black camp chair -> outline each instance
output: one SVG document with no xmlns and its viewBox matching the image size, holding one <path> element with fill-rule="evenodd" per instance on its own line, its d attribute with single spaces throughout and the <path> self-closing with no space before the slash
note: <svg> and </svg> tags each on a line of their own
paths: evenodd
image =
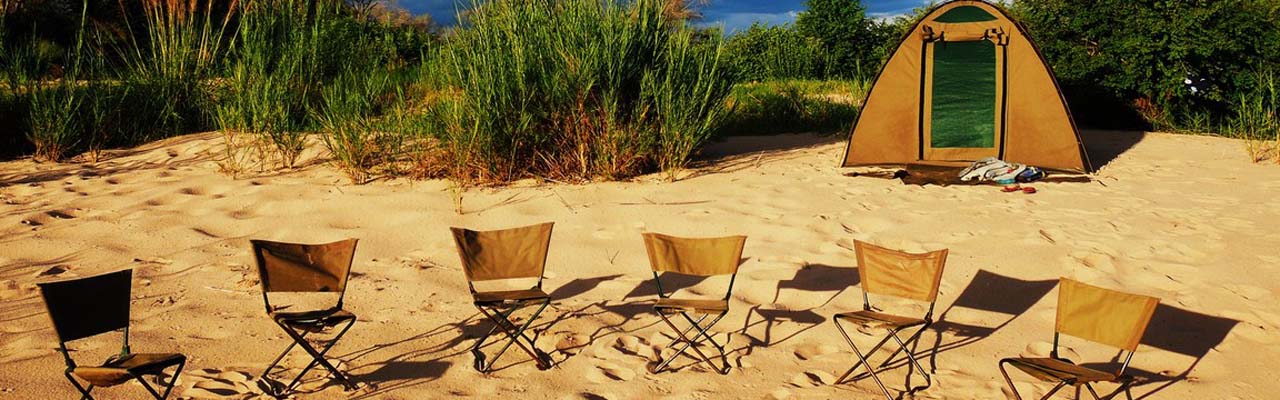
<svg viewBox="0 0 1280 400">
<path fill-rule="evenodd" d="M 82 399 L 93 399 L 90 391 L 96 387 L 110 387 L 136 379 L 155 399 L 166 399 L 176 382 L 186 361 L 185 355 L 172 353 L 132 353 L 129 344 L 130 303 L 132 270 L 122 270 L 116 272 L 85 278 L 38 284 L 59 340 L 59 347 L 66 364 L 65 376 L 82 395 Z M 78 366 L 71 356 L 66 343 L 118 330 L 123 332 L 123 344 L 120 354 L 111 357 L 99 366 L 91 367 Z M 150 375 L 156 376 L 157 383 L 164 385 L 162 394 L 143 378 Z M 167 384 L 160 383 L 160 377 L 165 375 L 164 369 L 177 366 Z M 84 386 L 77 378 L 89 384 Z"/>
<path fill-rule="evenodd" d="M 262 373 L 259 378 L 263 390 L 275 395 L 282 395 L 291 391 L 304 375 L 317 365 L 324 367 L 349 390 L 355 387 L 348 377 L 325 358 L 325 354 L 339 341 L 356 321 L 356 316 L 343 308 L 343 301 L 356 246 L 356 238 L 331 243 L 311 245 L 252 240 L 251 244 L 260 275 L 264 302 L 268 315 L 293 341 Z M 274 292 L 335 293 L 337 297 L 335 306 L 316 310 L 285 311 L 290 306 L 273 306 L 268 295 Z M 295 346 L 300 347 L 314 359 L 284 387 L 268 379 L 268 375 Z M 319 351 L 306 340 L 307 334 L 328 332 L 340 326 L 340 330 Z"/>
<path fill-rule="evenodd" d="M 678 336 L 665 347 L 670 348 L 679 344 L 674 353 L 649 369 L 651 373 L 661 372 L 676 358 L 690 348 L 714 370 L 722 374 L 729 374 L 730 368 L 723 346 L 715 340 L 709 330 L 729 312 L 729 300 L 740 263 L 746 236 L 733 236 L 714 238 L 684 238 L 654 233 L 644 233 L 643 237 L 659 297 L 654 305 L 654 309 L 662 319 Z M 659 273 L 704 277 L 729 275 L 729 282 L 724 297 L 720 299 L 702 299 L 674 298 L 672 292 L 664 291 Z M 697 346 L 704 343 L 710 344 L 719 352 L 722 366 L 718 365 Z M 681 330 L 671 318 L 678 314 L 690 326 Z M 694 330 L 698 331 L 692 338 L 687 335 Z M 690 314 L 699 314 L 696 319 Z"/>
</svg>

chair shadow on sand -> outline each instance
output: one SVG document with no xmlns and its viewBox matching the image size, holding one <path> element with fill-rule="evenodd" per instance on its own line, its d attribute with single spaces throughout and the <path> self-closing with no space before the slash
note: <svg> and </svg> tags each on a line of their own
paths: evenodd
<svg viewBox="0 0 1280 400">
<path fill-rule="evenodd" d="M 755 347 L 767 347 L 782 343 L 826 322 L 826 317 L 813 311 L 828 304 L 846 290 L 858 284 L 859 278 L 856 268 L 832 266 L 819 264 L 807 264 L 798 269 L 791 279 L 780 281 L 776 288 L 773 303 L 776 305 L 784 289 L 819 293 L 834 292 L 821 305 L 805 309 L 768 308 L 764 305 L 754 305 L 748 311 L 742 327 L 738 332 L 750 341 L 746 345 L 733 349 L 734 354 L 740 352 L 744 355 L 751 355 Z M 775 329 L 784 324 L 797 324 L 804 327 L 776 339 Z M 764 323 L 763 337 L 758 337 L 751 334 L 750 329 Z"/>
<path fill-rule="evenodd" d="M 373 371 L 353 375 L 354 380 L 373 385 L 370 391 L 360 393 L 351 398 L 358 399 L 375 397 L 395 391 L 423 385 L 439 379 L 454 364 L 446 359 L 462 355 L 469 352 L 465 346 L 459 351 L 448 352 L 448 350 L 464 344 L 471 337 L 479 336 L 485 328 L 478 312 L 459 322 L 442 325 L 423 333 L 391 342 L 375 344 L 368 347 L 343 354 L 337 357 L 349 365 L 352 373 L 373 367 Z M 357 360 L 381 350 L 401 345 L 411 345 L 430 338 L 450 334 L 452 331 L 461 333 L 446 342 L 392 356 L 384 360 L 365 364 L 356 364 Z M 434 356 L 428 360 L 415 360 L 426 355 Z"/>
<path fill-rule="evenodd" d="M 1194 369 L 1207 354 L 1224 341 L 1231 331 L 1240 321 L 1205 314 L 1163 304 L 1158 305 L 1140 344 L 1165 351 L 1194 358 L 1186 369 L 1174 375 L 1163 374 L 1139 369 L 1131 366 L 1125 372 L 1135 377 L 1138 382 L 1131 387 L 1137 396 L 1135 400 L 1148 398 L 1180 381 L 1187 380 Z M 1096 368 L 1111 368 L 1123 361 L 1118 355 L 1107 363 L 1086 363 L 1082 365 Z M 1152 385 L 1157 385 L 1149 390 L 1144 388 Z"/>
<path fill-rule="evenodd" d="M 1018 279 L 979 269 L 970 282 L 956 299 L 941 312 L 931 328 L 935 334 L 935 341 L 929 358 L 930 370 L 937 372 L 937 354 L 970 345 L 986 338 L 1003 328 L 1028 311 L 1051 291 L 1058 283 L 1057 279 L 1033 281 Z M 961 308 L 1003 315 L 1002 321 L 994 326 L 985 326 L 948 320 L 948 315 L 957 308 Z M 949 334 L 959 338 L 953 342 L 943 343 L 944 334 Z"/>
</svg>

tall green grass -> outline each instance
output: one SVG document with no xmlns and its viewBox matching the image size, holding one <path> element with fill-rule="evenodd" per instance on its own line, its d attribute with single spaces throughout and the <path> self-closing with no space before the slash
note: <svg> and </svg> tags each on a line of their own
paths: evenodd
<svg viewBox="0 0 1280 400">
<path fill-rule="evenodd" d="M 858 116 L 860 105 L 870 87 L 870 81 L 828 81 L 782 80 L 740 84 L 734 87 L 729 100 L 733 113 L 717 134 L 721 136 L 756 135 L 808 132 L 829 133 L 846 132 Z"/>
<path fill-rule="evenodd" d="M 1253 73 L 1254 83 L 1249 91 L 1239 95 L 1238 101 L 1234 108 L 1234 114 L 1227 123 L 1225 131 L 1227 135 L 1245 140 L 1247 152 L 1252 161 L 1259 162 L 1270 159 L 1280 164 L 1280 83 L 1277 79 L 1276 70 L 1264 66 Z"/>
<path fill-rule="evenodd" d="M 478 4 L 468 15 L 466 28 L 454 33 L 431 68 L 443 76 L 442 91 L 447 94 L 425 118 L 434 119 L 423 126 L 432 127 L 449 174 L 459 181 L 502 181 L 532 176 L 573 180 L 626 177 L 658 168 L 680 168 L 723 115 L 724 99 L 733 80 L 721 65 L 721 37 L 699 37 L 680 21 L 669 20 L 663 15 L 664 0 L 641 0 L 626 2 L 583 0 L 540 2 L 496 0 Z"/>
<path fill-rule="evenodd" d="M 322 101 L 312 115 L 321 126 L 321 137 L 335 165 L 349 177 L 353 183 L 364 183 L 370 179 L 375 169 L 389 167 L 397 161 L 403 141 L 401 131 L 389 129 L 377 119 L 384 110 L 383 98 L 392 83 L 390 75 L 383 70 L 375 69 L 354 69 L 345 73 L 322 90 Z"/>
<path fill-rule="evenodd" d="M 23 79 L 26 87 L 20 88 L 28 99 L 29 109 L 27 138 L 34 146 L 34 159 L 55 162 L 62 160 L 80 142 L 83 127 L 80 116 L 88 93 L 80 84 L 85 26 L 88 3 L 84 2 L 81 9 L 80 27 L 74 50 L 67 54 L 63 64 L 69 65 L 64 76 L 48 85 L 38 79 Z"/>
<path fill-rule="evenodd" d="M 319 87 L 315 71 L 317 51 L 321 38 L 321 27 L 333 12 L 327 8 L 301 0 L 268 0 L 241 4 L 238 34 L 226 84 L 226 92 L 216 108 L 216 119 L 219 129 L 232 134 L 249 134 L 261 141 L 283 168 L 292 168 L 306 145 L 305 120 L 308 102 Z M 236 140 L 228 140 L 229 153 L 235 151 Z M 308 15 L 313 6 L 316 15 Z"/>
</svg>

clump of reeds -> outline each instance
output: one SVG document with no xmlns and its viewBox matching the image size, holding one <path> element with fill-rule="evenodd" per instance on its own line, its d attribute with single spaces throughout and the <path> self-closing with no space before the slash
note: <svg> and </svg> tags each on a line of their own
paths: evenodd
<svg viewBox="0 0 1280 400">
<path fill-rule="evenodd" d="M 632 176 L 657 167 L 670 170 L 684 165 L 694 149 L 704 141 L 724 114 L 724 100 L 733 79 L 721 65 L 720 36 L 698 36 L 680 21 L 668 19 L 663 12 L 666 0 L 639 0 L 632 2 L 573 0 L 550 2 L 496 0 L 480 3 L 467 15 L 466 26 L 446 43 L 432 68 L 442 76 L 440 85 L 451 95 L 441 101 L 437 111 L 425 114 L 437 131 L 431 132 L 448 161 L 448 173 L 457 181 L 503 181 L 525 177 L 575 180 Z"/>
<path fill-rule="evenodd" d="M 226 143 L 228 153 L 237 153 L 223 161 L 238 164 L 246 150 L 241 147 L 242 141 L 234 134 L 249 134 L 262 141 L 282 167 L 292 168 L 305 147 L 306 137 L 303 128 L 307 102 L 316 88 L 315 67 L 322 25 L 332 13 L 325 6 L 300 0 L 267 0 L 239 4 L 240 19 L 233 52 L 234 60 L 228 68 L 230 73 L 225 83 L 226 92 L 216 108 L 216 123 L 223 132 L 233 132 Z M 239 170 L 243 166 L 235 165 L 224 169 Z"/>
<path fill-rule="evenodd" d="M 1274 70 L 1264 67 L 1253 73 L 1254 81 L 1252 88 L 1239 96 L 1238 102 L 1234 108 L 1235 114 L 1227 124 L 1227 135 L 1244 140 L 1246 152 L 1254 163 L 1269 160 L 1280 164 L 1280 90 Z"/>
</svg>

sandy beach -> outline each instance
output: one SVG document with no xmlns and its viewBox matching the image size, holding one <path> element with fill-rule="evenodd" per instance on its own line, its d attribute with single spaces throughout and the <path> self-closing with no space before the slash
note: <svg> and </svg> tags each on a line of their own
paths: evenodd
<svg viewBox="0 0 1280 400">
<path fill-rule="evenodd" d="M 851 171 L 837 168 L 845 142 L 837 137 L 794 135 L 735 138 L 708 146 L 695 166 L 674 183 L 655 173 L 626 182 L 563 184 L 522 181 L 509 186 L 468 190 L 458 215 L 444 181 L 389 180 L 354 186 L 310 150 L 298 170 L 235 180 L 216 171 L 221 139 L 217 132 L 177 137 L 128 150 L 110 151 L 106 160 L 91 164 L 41 164 L 25 160 L 0 162 L 0 399 L 71 398 L 75 392 L 62 375 L 64 365 L 35 283 L 132 268 L 134 272 L 131 341 L 134 352 L 183 352 L 190 358 L 175 392 L 178 398 L 256 398 L 254 378 L 289 341 L 265 313 L 248 239 L 315 242 L 360 238 L 345 306 L 360 318 L 331 354 L 362 388 L 348 393 L 319 373 L 311 373 L 295 397 L 415 399 L 458 397 L 557 399 L 877 398 L 879 391 L 870 380 L 830 385 L 855 359 L 828 318 L 862 307 L 852 247 L 855 239 L 911 251 L 951 249 L 936 310 L 941 322 L 924 334 L 916 351 L 934 374 L 933 386 L 915 397 L 935 399 L 1002 399 L 1010 396 L 995 365 L 1000 356 L 1046 356 L 1051 345 L 1059 276 L 1163 299 L 1131 367 L 1134 374 L 1149 381 L 1134 388 L 1134 396 L 1157 399 L 1267 399 L 1280 390 L 1280 307 L 1272 295 L 1280 288 L 1280 166 L 1248 163 L 1240 141 L 1200 136 L 1090 131 L 1084 136 L 1094 165 L 1103 165 L 1091 183 L 1043 183 L 1036 194 L 1003 193 L 995 186 L 909 186 L 895 180 L 844 176 Z M 487 377 L 473 370 L 469 346 L 490 324 L 473 308 L 448 226 L 495 229 L 555 221 L 545 283 L 554 303 L 538 322 L 537 346 L 551 353 L 555 367 L 540 372 L 524 354 L 512 350 Z M 688 357 L 674 361 L 675 372 L 649 374 L 645 365 L 672 336 L 650 308 L 655 292 L 640 235 L 645 230 L 684 236 L 748 235 L 729 315 L 713 330 L 728 349 L 733 372 L 723 377 Z M 118 350 L 118 336 L 106 335 L 72 346 L 82 363 L 98 362 Z M 1063 355 L 1078 361 L 1111 361 L 1115 350 L 1067 338 Z M 139 384 L 93 392 L 100 399 L 142 398 Z M 1023 395 L 1038 398 L 1049 387 L 1015 374 Z M 881 374 L 891 388 L 900 388 L 907 368 Z M 284 363 L 296 373 L 310 359 L 296 350 Z M 690 290 L 712 296 L 722 283 L 708 279 Z M 869 331 L 854 340 L 873 345 L 881 332 Z"/>
</svg>

